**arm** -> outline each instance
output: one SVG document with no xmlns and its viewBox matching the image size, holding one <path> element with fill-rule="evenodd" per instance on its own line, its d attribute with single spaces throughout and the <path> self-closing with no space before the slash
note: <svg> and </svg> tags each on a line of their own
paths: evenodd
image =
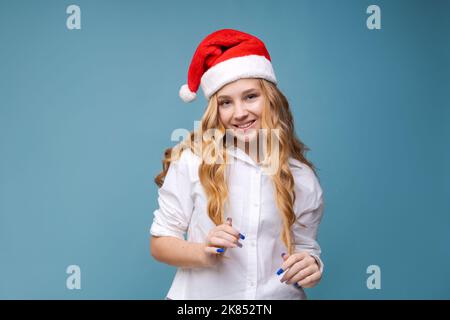
<svg viewBox="0 0 450 320">
<path fill-rule="evenodd" d="M 192 213 L 194 209 L 194 203 L 191 195 L 193 187 L 193 180 L 190 174 L 190 167 L 192 163 L 192 155 L 189 154 L 189 150 L 184 150 L 179 159 L 171 162 L 163 184 L 158 191 L 158 201 L 159 207 L 154 212 L 153 222 L 150 229 L 151 238 L 150 241 L 150 251 L 152 256 L 157 260 L 161 262 L 180 267 L 186 267 L 199 266 L 203 265 L 203 259 L 202 244 L 198 243 L 193 243 L 186 241 L 184 237 L 189 225 Z"/>
<path fill-rule="evenodd" d="M 175 237 L 167 236 L 158 237 L 152 236 L 150 241 L 151 255 L 157 260 L 164 263 L 178 267 L 204 267 L 208 265 L 205 255 L 205 244 L 190 242 Z"/>
<path fill-rule="evenodd" d="M 301 214 L 294 225 L 294 234 L 296 243 L 295 246 L 297 251 L 306 251 L 309 255 L 315 259 L 321 274 L 323 271 L 324 265 L 320 257 L 321 249 L 317 241 L 318 228 L 322 218 L 324 209 L 324 203 L 321 191 L 318 199 L 315 200 L 313 208 L 306 211 Z"/>
<path fill-rule="evenodd" d="M 295 245 L 295 252 L 291 255 L 283 255 L 284 261 L 279 271 L 279 274 L 284 273 L 281 281 L 290 284 L 294 283 L 307 288 L 315 286 L 320 280 L 322 276 L 324 265 L 320 258 L 321 250 L 317 240 L 318 229 L 323 215 L 324 208 L 323 193 L 318 180 L 311 170 L 305 167 L 301 170 L 296 170 L 293 172 L 296 179 L 295 192 L 296 190 L 296 200 L 294 204 L 294 211 L 296 216 L 296 220 L 292 227 Z"/>
<path fill-rule="evenodd" d="M 296 283 L 302 287 L 309 288 L 318 284 L 322 277 L 323 269 L 323 263 L 320 258 L 320 247 L 316 241 L 317 231 L 323 212 L 323 200 L 321 196 L 316 202 L 316 208 L 309 212 L 305 212 L 301 217 L 297 219 L 296 225 L 297 230 L 294 234 L 296 238 L 295 253 L 291 255 L 283 255 L 284 262 L 279 270 L 280 274 L 287 270 L 284 274 L 280 281 L 288 284 L 292 284 Z M 304 223 L 299 222 L 301 219 Z"/>
<path fill-rule="evenodd" d="M 189 165 L 193 163 L 192 156 L 186 149 L 180 159 L 171 163 L 163 184 L 158 192 L 159 196 L 158 198 L 159 208 L 154 211 L 154 219 L 150 231 L 151 236 L 150 243 L 150 247 L 151 255 L 158 261 L 179 267 L 207 267 L 216 264 L 224 252 L 224 248 L 236 247 L 239 237 L 239 232 L 229 225 L 223 224 L 215 227 L 211 230 L 203 243 L 197 243 L 186 241 L 184 237 L 189 225 L 194 208 L 194 204 L 191 194 L 195 178 L 191 178 L 194 173 L 189 171 Z M 198 170 L 193 168 L 192 172 Z"/>
<path fill-rule="evenodd" d="M 168 236 L 158 237 L 152 236 L 150 245 L 152 256 L 157 260 L 178 267 L 209 267 L 214 265 L 218 262 L 226 248 L 235 248 L 242 245 L 238 240 L 246 238 L 231 226 L 231 218 L 228 218 L 226 223 L 214 227 L 208 234 L 205 243 L 196 243 L 183 240 L 176 237 Z"/>
</svg>

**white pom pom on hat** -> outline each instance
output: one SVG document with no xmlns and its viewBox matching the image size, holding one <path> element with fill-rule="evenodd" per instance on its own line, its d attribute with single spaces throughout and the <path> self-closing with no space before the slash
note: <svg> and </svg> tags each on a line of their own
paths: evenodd
<svg viewBox="0 0 450 320">
<path fill-rule="evenodd" d="M 263 42 L 255 36 L 237 30 L 229 29 L 221 29 L 210 34 L 202 40 L 193 56 L 188 72 L 188 79 L 187 84 L 182 85 L 179 91 L 180 98 L 185 102 L 191 102 L 195 100 L 200 85 L 207 100 L 224 85 L 242 78 L 263 78 L 276 84 L 277 82 L 271 62 L 270 56 Z"/>
<path fill-rule="evenodd" d="M 179 95 L 182 100 L 187 103 L 194 101 L 196 98 L 196 93 L 191 91 L 186 83 L 183 85 L 182 85 L 179 91 Z"/>
</svg>

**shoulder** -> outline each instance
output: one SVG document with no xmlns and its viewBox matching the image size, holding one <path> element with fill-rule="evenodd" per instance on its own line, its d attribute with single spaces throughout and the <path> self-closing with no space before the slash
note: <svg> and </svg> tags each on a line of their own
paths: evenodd
<svg viewBox="0 0 450 320">
<path fill-rule="evenodd" d="M 189 177 L 193 181 L 198 180 L 198 168 L 201 162 L 200 157 L 195 154 L 189 148 L 182 150 L 178 159 L 171 162 L 171 167 L 173 164 L 173 169 L 178 171 L 180 173 L 184 174 Z"/>
<path fill-rule="evenodd" d="M 187 148 L 182 151 L 179 160 L 178 158 L 179 163 L 183 164 L 184 165 L 199 165 L 200 163 L 200 157 L 194 153 L 192 151 L 190 148 Z"/>
<path fill-rule="evenodd" d="M 298 160 L 293 158 L 289 158 L 289 165 L 292 173 L 294 177 L 295 182 L 300 184 L 301 186 L 309 191 L 322 192 L 322 190 L 318 178 L 313 170 L 306 164 Z"/>
<path fill-rule="evenodd" d="M 312 205 L 316 205 L 322 201 L 323 191 L 318 178 L 313 170 L 306 164 L 298 160 L 293 158 L 289 158 L 289 165 L 294 178 L 295 186 L 295 190 L 299 199 Z"/>
</svg>

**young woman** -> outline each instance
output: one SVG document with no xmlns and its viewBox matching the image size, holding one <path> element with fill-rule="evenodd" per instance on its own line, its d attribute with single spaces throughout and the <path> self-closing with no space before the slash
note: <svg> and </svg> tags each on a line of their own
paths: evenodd
<svg viewBox="0 0 450 320">
<path fill-rule="evenodd" d="M 320 281 L 324 269 L 320 256 L 321 251 L 316 239 L 324 207 L 322 191 L 313 165 L 303 155 L 308 150 L 295 134 L 293 119 L 287 100 L 278 88 L 270 57 L 263 42 L 250 34 L 230 29 L 221 29 L 207 36 L 198 46 L 188 71 L 188 83 L 181 87 L 180 96 L 186 103 L 195 99 L 197 90 L 201 85 L 208 103 L 199 128 L 191 133 L 186 139 L 174 147 L 166 150 L 162 172 L 154 179 L 159 187 L 158 196 L 159 209 L 155 210 L 151 230 L 151 253 L 156 260 L 179 267 L 167 296 L 168 299 L 306 299 L 304 288 L 312 287 Z"/>
</svg>

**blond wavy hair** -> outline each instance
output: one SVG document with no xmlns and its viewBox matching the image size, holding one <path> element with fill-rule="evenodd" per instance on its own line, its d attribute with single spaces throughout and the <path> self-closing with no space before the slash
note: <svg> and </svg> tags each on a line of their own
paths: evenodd
<svg viewBox="0 0 450 320">
<path fill-rule="evenodd" d="M 314 165 L 306 159 L 305 153 L 309 150 L 295 134 L 293 117 L 287 99 L 275 84 L 263 79 L 258 79 L 264 100 L 261 125 L 261 129 L 277 129 L 278 152 L 272 152 L 271 147 L 272 135 L 268 135 L 267 151 L 262 163 L 266 165 L 274 161 L 279 162 L 272 177 L 277 208 L 279 209 L 283 224 L 281 232 L 281 238 L 290 254 L 294 253 L 295 246 L 291 232 L 291 228 L 296 219 L 294 211 L 294 202 L 296 198 L 294 187 L 295 187 L 294 179 L 290 169 L 288 160 L 290 156 L 307 165 L 316 173 Z M 195 154 L 204 159 L 207 154 L 216 161 L 201 161 L 198 171 L 199 178 L 207 197 L 207 213 L 211 220 L 217 225 L 224 223 L 224 205 L 228 198 L 228 187 L 225 174 L 227 157 L 225 140 L 226 130 L 219 118 L 217 92 L 210 97 L 205 113 L 201 120 L 199 130 L 206 132 L 214 128 L 216 133 L 209 136 L 200 135 L 195 131 L 190 132 L 186 139 L 175 146 L 165 150 L 162 162 L 162 171 L 156 176 L 154 180 L 158 187 L 162 186 L 171 162 L 178 159 L 181 155 L 182 151 L 188 148 Z M 217 148 L 217 143 L 222 144 L 223 148 Z"/>
</svg>

